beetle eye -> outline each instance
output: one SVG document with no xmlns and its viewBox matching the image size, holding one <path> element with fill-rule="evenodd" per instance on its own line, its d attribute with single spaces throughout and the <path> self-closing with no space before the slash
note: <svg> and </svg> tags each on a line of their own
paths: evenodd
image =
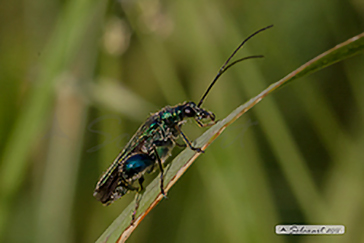
<svg viewBox="0 0 364 243">
<path fill-rule="evenodd" d="M 186 107 L 184 110 L 184 112 L 185 116 L 189 117 L 193 117 L 195 114 L 194 110 L 189 107 Z"/>
</svg>

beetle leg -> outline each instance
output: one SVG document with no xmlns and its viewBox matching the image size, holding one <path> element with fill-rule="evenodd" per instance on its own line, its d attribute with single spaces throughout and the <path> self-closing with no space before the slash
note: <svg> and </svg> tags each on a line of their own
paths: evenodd
<svg viewBox="0 0 364 243">
<path fill-rule="evenodd" d="M 204 153 L 204 152 L 201 148 L 195 147 L 193 147 L 191 143 L 184 133 L 182 131 L 179 126 L 176 126 L 176 128 L 179 132 L 183 139 L 186 144 L 191 150 L 196 151 L 200 153 Z"/>
<path fill-rule="evenodd" d="M 140 202 L 142 197 L 142 194 L 140 192 L 144 190 L 143 184 L 144 180 L 144 179 L 143 175 L 141 178 L 139 178 L 138 182 L 140 186 L 140 187 L 137 193 L 136 192 L 135 205 L 134 210 L 132 214 L 132 219 L 131 224 L 133 224 L 135 220 L 135 216 L 139 207 Z"/>
<path fill-rule="evenodd" d="M 161 193 L 164 197 L 165 198 L 167 199 L 167 197 L 164 190 L 164 172 L 161 160 L 156 149 L 156 145 L 154 145 L 153 148 L 154 153 L 156 157 L 158 164 L 159 167 L 161 172 L 160 179 L 160 185 Z"/>
<path fill-rule="evenodd" d="M 216 121 L 212 121 L 207 123 L 203 123 L 199 120 L 196 118 L 195 119 L 195 120 L 199 127 L 208 127 L 216 124 L 218 122 Z"/>
<path fill-rule="evenodd" d="M 178 129 L 177 132 L 178 132 L 177 136 L 176 136 L 172 138 L 170 138 L 174 140 L 174 144 L 179 147 L 184 148 L 187 146 L 185 143 L 181 144 L 176 141 L 180 133 Z"/>
<path fill-rule="evenodd" d="M 135 198 L 135 205 L 134 210 L 132 214 L 131 226 L 132 224 L 133 226 L 134 220 L 135 222 L 135 217 L 140 204 L 140 202 L 142 198 L 142 194 L 138 192 L 137 191 Z"/>
<path fill-rule="evenodd" d="M 184 144 L 180 144 L 176 142 L 174 143 L 179 147 L 184 148 L 188 145 Z"/>
<path fill-rule="evenodd" d="M 136 187 L 135 187 L 128 182 L 121 176 L 120 177 L 120 178 L 123 183 L 122 183 L 124 187 L 128 189 L 129 190 L 133 191 L 137 191 L 140 189 Z"/>
<path fill-rule="evenodd" d="M 216 119 L 215 121 L 215 116 L 212 112 L 206 111 L 203 112 L 204 116 L 198 116 L 194 117 L 195 120 L 199 127 L 206 127 L 211 126 L 217 123 Z M 202 123 L 201 120 L 202 119 L 204 118 L 210 118 L 210 122 L 206 123 Z"/>
<path fill-rule="evenodd" d="M 144 177 L 142 175 L 141 179 L 140 177 L 138 181 L 140 186 L 139 190 L 140 192 L 144 190 L 143 184 L 144 180 Z"/>
</svg>

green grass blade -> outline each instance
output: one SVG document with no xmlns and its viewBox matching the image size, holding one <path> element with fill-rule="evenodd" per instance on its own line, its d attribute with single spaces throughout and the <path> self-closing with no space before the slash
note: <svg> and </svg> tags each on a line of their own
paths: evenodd
<svg viewBox="0 0 364 243">
<path fill-rule="evenodd" d="M 201 147 L 205 150 L 224 130 L 228 126 L 234 122 L 238 118 L 262 100 L 267 95 L 285 84 L 296 79 L 317 71 L 344 59 L 359 53 L 364 50 L 364 32 L 331 49 L 308 62 L 279 81 L 271 85 L 258 95 L 236 109 L 225 118 L 212 127 L 196 140 L 194 146 Z M 130 225 L 132 211 L 134 210 L 134 201 L 129 205 L 99 238 L 96 242 L 122 242 L 126 240 L 142 220 L 149 212 L 154 207 L 164 198 L 160 193 L 159 182 L 159 177 L 157 177 L 147 186 L 140 204 L 135 223 Z M 165 191 L 168 191 L 200 154 L 196 153 L 189 149 L 185 149 L 175 158 L 171 164 L 167 166 L 165 176 Z"/>
<path fill-rule="evenodd" d="M 44 130 L 54 96 L 54 86 L 58 79 L 69 67 L 74 59 L 77 55 L 77 51 L 83 42 L 87 28 L 92 22 L 92 18 L 99 13 L 103 13 L 105 3 L 98 4 L 91 0 L 87 1 L 74 1 L 70 2 L 59 17 L 59 21 L 57 25 L 40 62 L 41 70 L 30 92 L 27 102 L 24 102 L 24 107 L 18 118 L 1 157 L 2 162 L 0 173 L 0 239 L 6 229 L 7 222 L 10 215 L 10 210 L 14 197 L 21 186 L 28 166 L 28 156 L 32 149 L 32 145 L 37 138 Z"/>
</svg>

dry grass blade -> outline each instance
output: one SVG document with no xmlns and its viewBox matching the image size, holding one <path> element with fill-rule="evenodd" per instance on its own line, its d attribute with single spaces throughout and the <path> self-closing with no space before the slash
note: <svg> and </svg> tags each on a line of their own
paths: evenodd
<svg viewBox="0 0 364 243">
<path fill-rule="evenodd" d="M 314 72 L 342 60 L 359 53 L 364 50 L 364 32 L 348 40 L 311 60 L 279 81 L 271 85 L 258 95 L 236 109 L 225 118 L 212 127 L 195 141 L 195 146 L 201 147 L 205 150 L 224 130 L 228 126 L 263 99 L 267 95 L 278 88 L 291 81 L 298 78 Z M 148 185 L 143 195 L 138 212 L 135 223 L 130 226 L 131 214 L 134 208 L 134 201 L 129 205 L 99 238 L 97 242 L 124 242 L 130 235 L 143 219 L 163 198 L 160 192 L 159 185 L 159 176 Z M 165 176 L 165 191 L 167 192 L 184 173 L 200 154 L 185 148 L 173 161 L 167 168 Z"/>
</svg>

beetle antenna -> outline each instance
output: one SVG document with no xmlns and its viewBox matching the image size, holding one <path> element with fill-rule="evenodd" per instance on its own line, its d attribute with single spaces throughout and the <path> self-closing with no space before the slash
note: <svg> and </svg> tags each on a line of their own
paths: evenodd
<svg viewBox="0 0 364 243">
<path fill-rule="evenodd" d="M 199 102 L 197 106 L 198 107 L 200 107 L 204 101 L 207 95 L 210 91 L 211 89 L 222 74 L 228 69 L 237 63 L 242 61 L 245 60 L 255 58 L 261 58 L 264 56 L 258 55 L 254 56 L 250 56 L 243 58 L 239 59 L 235 61 L 230 64 L 229 63 L 231 60 L 235 55 L 242 47 L 246 42 L 254 36 L 263 31 L 272 27 L 274 26 L 272 25 L 270 25 L 257 31 L 252 34 L 243 41 L 234 51 L 220 69 L 218 73 L 211 83 Z"/>
</svg>

